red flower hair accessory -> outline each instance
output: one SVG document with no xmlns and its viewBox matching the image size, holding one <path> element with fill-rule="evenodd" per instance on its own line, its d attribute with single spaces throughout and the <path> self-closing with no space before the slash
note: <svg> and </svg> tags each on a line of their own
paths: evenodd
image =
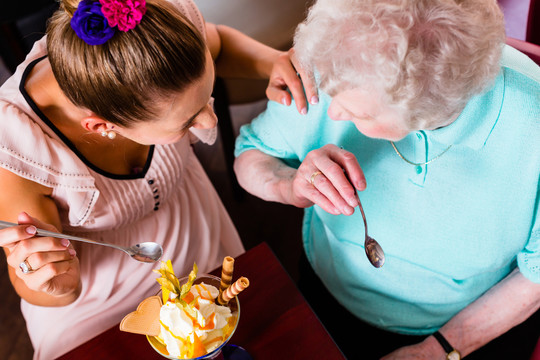
<svg viewBox="0 0 540 360">
<path fill-rule="evenodd" d="M 146 0 L 98 0 L 102 5 L 102 12 L 111 27 L 116 27 L 121 31 L 127 31 L 132 29 L 141 22 L 143 16 L 146 12 Z"/>
</svg>

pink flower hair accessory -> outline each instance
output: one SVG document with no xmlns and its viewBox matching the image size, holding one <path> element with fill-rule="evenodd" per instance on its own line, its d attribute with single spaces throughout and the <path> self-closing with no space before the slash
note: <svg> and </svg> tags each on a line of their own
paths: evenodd
<svg viewBox="0 0 540 360">
<path fill-rule="evenodd" d="M 136 27 L 141 21 L 143 16 L 146 12 L 146 0 L 98 0 L 102 5 L 102 12 L 111 27 L 116 27 L 121 31 L 128 31 Z"/>
</svg>

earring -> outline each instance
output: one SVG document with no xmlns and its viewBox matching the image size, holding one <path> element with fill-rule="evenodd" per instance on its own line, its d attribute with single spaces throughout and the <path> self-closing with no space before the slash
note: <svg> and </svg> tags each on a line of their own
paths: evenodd
<svg viewBox="0 0 540 360">
<path fill-rule="evenodd" d="M 115 139 L 116 135 L 117 134 L 113 131 L 102 131 L 101 134 L 102 137 L 107 137 L 112 140 Z"/>
</svg>

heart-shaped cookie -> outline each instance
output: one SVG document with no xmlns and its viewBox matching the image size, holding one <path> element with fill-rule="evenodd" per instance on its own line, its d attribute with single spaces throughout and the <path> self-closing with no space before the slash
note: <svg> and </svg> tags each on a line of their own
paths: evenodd
<svg viewBox="0 0 540 360">
<path fill-rule="evenodd" d="M 162 302 L 161 298 L 158 296 L 152 296 L 142 301 L 138 306 L 136 311 L 130 313 L 123 318 L 120 324 L 120 330 L 128 332 L 153 336 L 159 335 L 160 331 L 160 324 L 159 319 Z"/>
</svg>

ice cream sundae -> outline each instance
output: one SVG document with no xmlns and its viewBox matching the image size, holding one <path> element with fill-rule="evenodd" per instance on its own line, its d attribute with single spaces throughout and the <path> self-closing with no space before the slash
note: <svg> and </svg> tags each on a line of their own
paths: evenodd
<svg viewBox="0 0 540 360">
<path fill-rule="evenodd" d="M 226 257 L 223 262 L 222 279 L 211 275 L 205 275 L 197 276 L 198 267 L 194 264 L 193 269 L 187 278 L 178 279 L 174 273 L 171 261 L 163 262 L 159 269 L 153 270 L 161 276 L 155 280 L 161 285 L 161 296 L 153 296 L 143 300 L 135 311 L 125 316 L 120 325 L 120 330 L 146 335 L 153 348 L 165 357 L 172 359 L 191 359 L 215 355 L 233 334 L 237 324 L 240 310 L 236 295 L 246 288 L 249 284 L 248 278 L 242 277 L 232 284 L 232 277 L 234 258 Z"/>
</svg>

